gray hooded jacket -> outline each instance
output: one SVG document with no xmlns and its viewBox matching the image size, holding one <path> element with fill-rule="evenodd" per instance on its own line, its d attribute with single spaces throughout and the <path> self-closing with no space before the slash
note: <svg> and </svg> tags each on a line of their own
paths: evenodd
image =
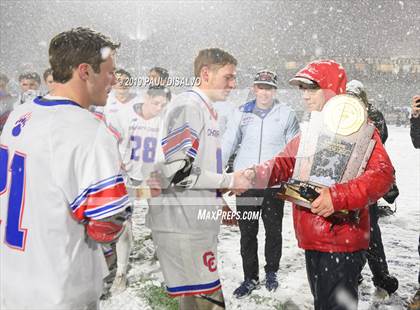
<svg viewBox="0 0 420 310">
<path fill-rule="evenodd" d="M 222 140 L 222 155 L 223 165 L 225 167 L 231 155 L 238 151 L 234 163 L 234 170 L 240 170 L 265 161 L 273 157 L 282 150 L 285 146 L 299 131 L 299 124 L 295 113 L 292 109 L 276 100 L 271 109 L 266 113 L 260 113 L 256 107 L 256 101 L 253 100 L 241 106 L 235 110 L 227 124 L 227 128 Z"/>
</svg>

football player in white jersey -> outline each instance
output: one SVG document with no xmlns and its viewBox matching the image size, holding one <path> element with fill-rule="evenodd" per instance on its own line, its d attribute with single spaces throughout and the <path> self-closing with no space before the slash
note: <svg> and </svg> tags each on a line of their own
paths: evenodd
<svg viewBox="0 0 420 310">
<path fill-rule="evenodd" d="M 43 75 L 43 79 L 47 89 L 46 93 L 49 93 L 53 91 L 54 86 L 54 82 L 52 74 L 52 70 L 51 68 L 47 68 L 44 72 Z"/>
<path fill-rule="evenodd" d="M 1 133 L 4 125 L 9 115 L 13 108 L 13 103 L 15 102 L 16 98 L 11 95 L 8 90 L 8 85 L 9 81 L 8 77 L 4 74 L 0 72 L 0 135 Z"/>
<path fill-rule="evenodd" d="M 121 175 L 117 141 L 104 124 L 86 109 L 91 104 L 104 105 L 115 79 L 115 51 L 119 46 L 107 37 L 88 28 L 76 28 L 57 35 L 50 41 L 49 58 L 56 84 L 52 93 L 16 108 L 9 116 L 0 139 L 0 241 L 0 309 L 97 309 L 102 289 L 103 277 L 108 273 L 102 252 L 98 244 L 115 241 L 123 230 L 124 222 L 131 214 L 126 210 L 130 201 Z"/>
<path fill-rule="evenodd" d="M 22 104 L 27 101 L 33 101 L 31 100 L 40 94 L 40 90 L 39 90 L 41 82 L 41 80 L 39 74 L 35 72 L 25 72 L 21 74 L 18 77 L 20 89 L 20 93 L 18 99 L 14 104 L 14 108 Z"/>
<path fill-rule="evenodd" d="M 161 118 L 163 110 L 169 102 L 171 97 L 170 90 L 163 86 L 152 86 L 147 91 L 142 102 L 136 103 L 120 111 L 113 120 L 108 123 L 117 131 L 120 137 L 119 148 L 124 169 L 130 180 L 130 184 L 136 187 L 149 176 L 153 169 L 156 157 L 156 152 L 161 149 L 157 147 L 159 130 L 162 120 Z"/>
<path fill-rule="evenodd" d="M 138 103 L 142 101 L 141 97 L 132 90 L 132 79 L 131 74 L 127 71 L 123 69 L 118 69 L 115 73 L 117 79 L 117 83 L 112 87 L 112 91 L 108 98 L 107 103 L 103 109 L 104 110 L 104 114 L 107 120 L 112 120 L 116 113 L 128 106 Z"/>
<path fill-rule="evenodd" d="M 147 217 L 147 225 L 152 231 L 153 240 L 166 283 L 168 294 L 173 297 L 180 297 L 180 309 L 224 309 L 224 301 L 217 269 L 217 237 L 220 226 L 220 219 L 203 221 L 198 218 L 201 212 L 213 212 L 223 205 L 223 200 L 217 189 L 238 188 L 250 185 L 249 180 L 241 173 L 227 174 L 222 171 L 220 136 L 216 113 L 212 106 L 214 101 L 224 101 L 235 86 L 237 60 L 231 55 L 217 47 L 200 51 L 194 62 L 195 76 L 201 79 L 200 85 L 177 96 L 171 103 L 165 115 L 161 142 L 164 158 L 157 163 L 156 167 L 162 176 L 162 194 L 158 197 L 149 200 L 149 211 Z"/>
<path fill-rule="evenodd" d="M 166 86 L 168 81 L 169 75 L 168 70 L 164 68 L 156 66 L 150 69 L 148 75 L 149 83 L 152 85 Z"/>
<path fill-rule="evenodd" d="M 144 97 L 144 102 L 128 106 L 116 113 L 109 124 L 118 134 L 119 138 L 119 149 L 123 165 L 126 175 L 126 181 L 131 198 L 147 198 L 151 196 L 149 187 L 145 182 L 153 171 L 157 152 L 159 152 L 158 143 L 158 139 L 159 129 L 161 125 L 161 114 L 162 110 L 170 100 L 171 94 L 168 88 L 161 86 L 152 86 L 148 90 Z M 127 282 L 126 276 L 130 251 L 132 246 L 132 234 L 131 221 L 127 221 L 126 228 L 116 244 L 117 264 L 117 272 L 112 286 L 110 292 L 115 295 L 125 290 Z"/>
</svg>

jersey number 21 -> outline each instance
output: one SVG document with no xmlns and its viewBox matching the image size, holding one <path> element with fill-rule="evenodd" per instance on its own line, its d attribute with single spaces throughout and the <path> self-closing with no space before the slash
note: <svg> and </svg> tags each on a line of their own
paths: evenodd
<svg viewBox="0 0 420 310">
<path fill-rule="evenodd" d="M 24 251 L 25 249 L 27 230 L 21 227 L 21 223 L 24 209 L 25 183 L 25 169 L 26 155 L 17 151 L 12 156 L 9 163 L 9 152 L 6 146 L 0 145 L 0 195 L 6 194 L 8 191 L 7 216 L 7 220 L 5 224 L 5 242 L 12 248 Z M 5 214 L 4 209 L 3 208 L 1 214 Z M 2 205 L 1 208 L 7 207 Z M 7 186 L 10 189 L 7 191 Z M 8 179 L 10 184 L 8 186 Z"/>
</svg>

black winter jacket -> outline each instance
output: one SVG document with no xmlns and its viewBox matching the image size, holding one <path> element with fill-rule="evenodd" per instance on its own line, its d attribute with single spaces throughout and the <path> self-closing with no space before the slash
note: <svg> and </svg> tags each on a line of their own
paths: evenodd
<svg viewBox="0 0 420 310">
<path fill-rule="evenodd" d="M 413 144 L 416 149 L 420 148 L 420 116 L 416 117 L 418 118 L 412 117 L 410 120 L 411 125 L 410 128 L 410 134 L 412 141 Z"/>
</svg>

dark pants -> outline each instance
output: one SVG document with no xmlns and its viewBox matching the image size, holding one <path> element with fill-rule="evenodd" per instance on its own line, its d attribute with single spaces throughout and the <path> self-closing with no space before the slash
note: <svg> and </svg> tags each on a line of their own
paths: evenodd
<svg viewBox="0 0 420 310">
<path fill-rule="evenodd" d="M 372 273 L 374 279 L 380 279 L 385 276 L 389 275 L 389 272 L 384 250 L 383 244 L 381 236 L 381 231 L 378 222 L 379 217 L 378 212 L 378 208 L 377 204 L 369 206 L 370 220 L 370 225 L 371 229 L 370 240 L 369 248 L 366 254 L 367 260 Z"/>
<path fill-rule="evenodd" d="M 266 263 L 265 268 L 265 272 L 273 271 L 277 272 L 279 268 L 279 264 L 282 252 L 282 225 L 284 206 L 284 201 L 276 198 L 275 194 L 279 191 L 268 189 L 262 190 L 250 190 L 237 197 L 237 210 L 242 212 L 249 211 L 259 212 L 263 220 L 266 233 L 265 244 L 265 257 Z M 245 279 L 259 279 L 258 246 L 257 236 L 259 227 L 259 220 L 240 219 L 238 222 L 241 234 L 240 244 L 244 275 Z"/>
<path fill-rule="evenodd" d="M 314 297 L 314 310 L 347 310 L 357 307 L 358 297 L 358 278 L 366 260 L 364 251 L 360 251 L 351 253 L 327 253 L 307 250 L 305 252 L 307 275 L 311 291 Z"/>
</svg>

